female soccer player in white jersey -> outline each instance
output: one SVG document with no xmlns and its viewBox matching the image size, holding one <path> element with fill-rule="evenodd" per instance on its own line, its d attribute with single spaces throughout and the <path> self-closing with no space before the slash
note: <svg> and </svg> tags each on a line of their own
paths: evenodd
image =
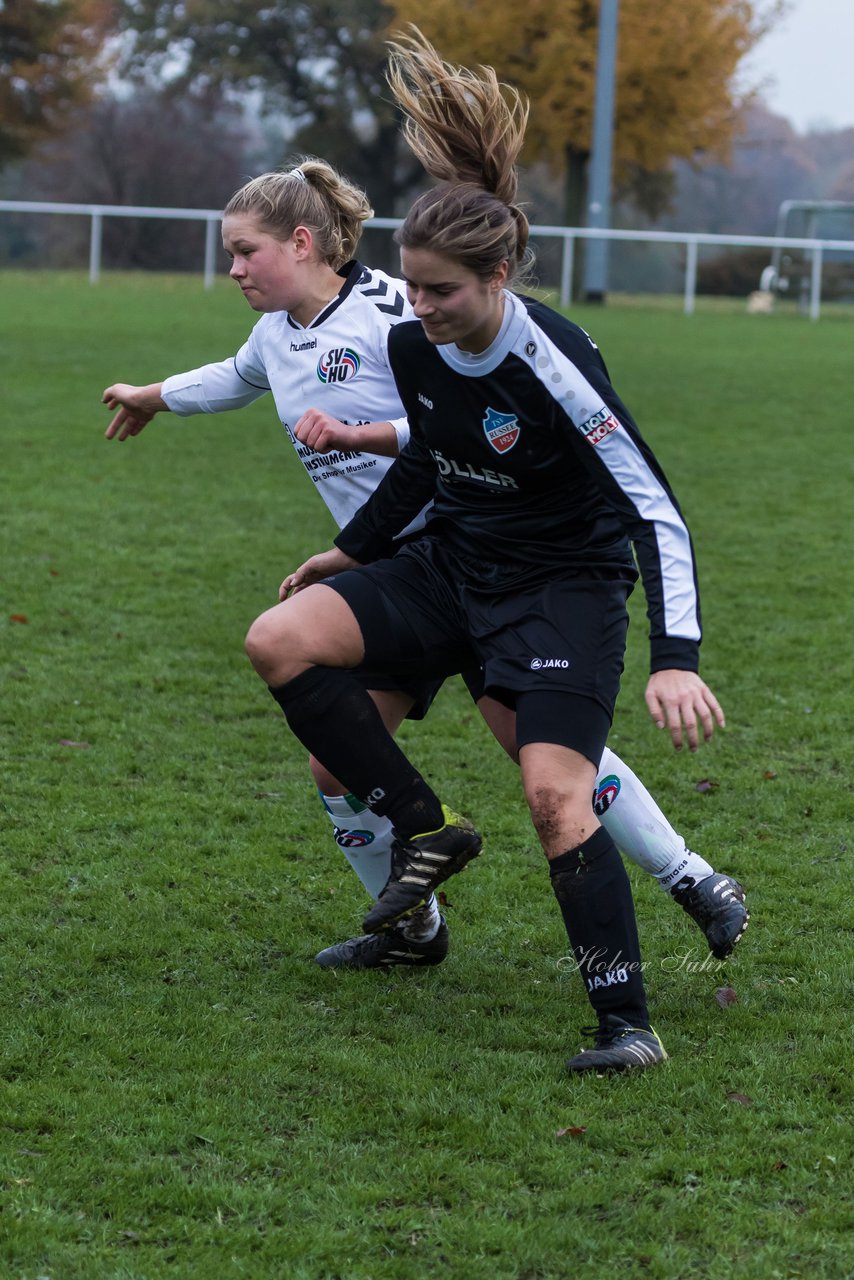
<svg viewBox="0 0 854 1280">
<path fill-rule="evenodd" d="M 372 213 L 363 194 L 322 161 L 309 158 L 288 171 L 261 175 L 232 196 L 223 216 L 223 241 L 232 261 L 231 274 L 252 308 L 263 315 L 236 356 L 144 387 L 118 383 L 103 392 L 103 401 L 116 412 L 105 434 L 120 440 L 138 434 L 159 410 L 183 415 L 238 409 L 270 391 L 287 435 L 339 527 L 346 524 L 375 489 L 410 434 L 387 358 L 389 328 L 412 314 L 401 283 L 351 260 L 365 219 Z M 714 953 L 722 957 L 732 951 L 748 920 L 740 886 L 687 848 L 640 782 L 615 754 L 604 748 L 597 783 L 597 810 L 629 857 L 652 873 L 701 926 Z M 392 836 L 390 820 L 368 809 L 313 758 L 311 767 L 338 843 L 373 899 L 389 879 Z M 440 963 L 448 949 L 447 929 L 433 899 L 395 930 L 349 939 L 318 954 L 319 964 L 357 968 Z M 376 674 L 364 679 L 392 734 L 406 715 L 422 715 L 437 684 Z M 506 726 L 513 721 L 501 704 L 485 696 L 480 707 L 512 752 Z M 415 515 L 408 532 L 423 523 L 423 515 Z"/>
</svg>

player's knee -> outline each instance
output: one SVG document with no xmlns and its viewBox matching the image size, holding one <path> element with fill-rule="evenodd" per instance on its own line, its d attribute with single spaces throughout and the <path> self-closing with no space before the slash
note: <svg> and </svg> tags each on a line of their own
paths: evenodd
<svg viewBox="0 0 854 1280">
<path fill-rule="evenodd" d="M 272 687 L 283 684 L 298 674 L 301 667 L 294 662 L 294 645 L 290 641 L 287 624 L 271 610 L 255 620 L 248 630 L 245 641 L 245 650 L 256 672 Z"/>
<path fill-rule="evenodd" d="M 583 830 L 590 825 L 589 819 L 593 818 L 590 792 L 585 786 L 573 784 L 569 779 L 558 782 L 528 779 L 525 785 L 525 793 L 534 827 L 545 850 L 553 849 L 557 845 L 565 844 L 569 833 Z"/>
</svg>

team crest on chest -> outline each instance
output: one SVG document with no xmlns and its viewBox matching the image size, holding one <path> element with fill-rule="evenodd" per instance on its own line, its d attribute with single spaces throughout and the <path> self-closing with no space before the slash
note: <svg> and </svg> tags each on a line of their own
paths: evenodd
<svg viewBox="0 0 854 1280">
<path fill-rule="evenodd" d="M 351 380 L 355 377 L 359 370 L 361 361 L 359 355 L 350 348 L 339 347 L 331 349 L 323 354 L 318 361 L 316 370 L 319 381 L 326 384 Z"/>
<path fill-rule="evenodd" d="M 503 414 L 488 407 L 483 422 L 484 432 L 489 443 L 498 454 L 505 454 L 514 446 L 520 436 L 520 429 L 518 418 L 511 414 Z"/>
</svg>

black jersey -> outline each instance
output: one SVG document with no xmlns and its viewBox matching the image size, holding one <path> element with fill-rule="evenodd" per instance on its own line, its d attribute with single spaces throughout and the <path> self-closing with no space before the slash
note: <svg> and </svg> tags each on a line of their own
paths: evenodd
<svg viewBox="0 0 854 1280">
<path fill-rule="evenodd" d="M 644 583 L 651 626 L 652 668 L 696 669 L 701 632 L 694 560 L 690 536 L 665 476 L 612 386 L 598 349 L 582 329 L 539 302 L 507 294 L 502 330 L 487 350 L 475 355 L 429 343 L 419 322 L 400 323 L 389 335 L 390 362 L 410 424 L 411 440 L 370 499 L 335 540 L 340 548 L 363 564 L 383 554 L 387 538 L 434 497 L 434 507 L 426 531 L 452 546 L 473 582 L 492 582 L 497 590 L 514 590 L 545 575 L 632 573 L 632 540 Z"/>
</svg>

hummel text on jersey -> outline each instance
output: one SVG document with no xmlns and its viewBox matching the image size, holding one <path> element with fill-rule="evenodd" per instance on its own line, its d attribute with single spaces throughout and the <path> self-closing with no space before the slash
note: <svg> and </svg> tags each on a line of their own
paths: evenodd
<svg viewBox="0 0 854 1280">
<path fill-rule="evenodd" d="M 596 446 L 609 434 L 619 428 L 619 422 L 605 405 L 601 410 L 578 426 L 578 430 L 584 435 L 586 439 L 591 445 Z"/>
<path fill-rule="evenodd" d="M 312 350 L 316 348 L 318 344 L 317 338 L 307 339 L 301 342 L 294 342 L 293 339 L 290 343 L 290 352 L 299 352 L 307 350 Z"/>
<path fill-rule="evenodd" d="M 440 475 L 444 478 L 452 477 L 475 480 L 488 485 L 500 488 L 518 489 L 518 485 L 513 477 L 498 473 L 488 468 L 478 469 L 468 462 L 459 463 L 455 460 L 445 458 L 439 451 L 431 450 L 431 454 L 435 461 Z"/>
</svg>

